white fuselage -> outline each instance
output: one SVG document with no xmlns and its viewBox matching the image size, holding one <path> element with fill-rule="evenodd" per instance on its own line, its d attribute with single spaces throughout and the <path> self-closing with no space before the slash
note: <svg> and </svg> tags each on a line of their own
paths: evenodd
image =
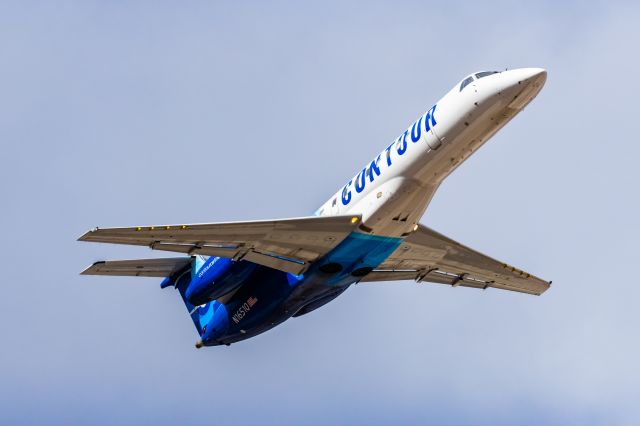
<svg viewBox="0 0 640 426">
<path fill-rule="evenodd" d="M 346 185 L 318 209 L 317 215 L 362 214 L 361 231 L 373 234 L 400 237 L 405 236 L 412 231 L 425 211 L 435 192 L 445 178 L 531 101 L 540 91 L 546 80 L 546 71 L 538 68 L 525 68 L 495 73 L 477 73 L 466 78 L 452 89 L 375 158 L 361 169 Z"/>
</svg>

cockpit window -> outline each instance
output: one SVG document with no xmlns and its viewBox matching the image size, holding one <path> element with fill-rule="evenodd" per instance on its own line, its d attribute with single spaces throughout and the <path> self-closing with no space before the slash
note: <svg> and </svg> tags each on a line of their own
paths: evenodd
<svg viewBox="0 0 640 426">
<path fill-rule="evenodd" d="M 491 75 L 492 75 L 500 72 L 497 71 L 483 71 L 485 72 L 480 72 L 474 75 L 478 79 Z"/>
<path fill-rule="evenodd" d="M 463 80 L 460 86 L 460 91 L 462 91 L 468 84 L 472 83 L 474 79 L 473 76 L 470 76 Z"/>
</svg>

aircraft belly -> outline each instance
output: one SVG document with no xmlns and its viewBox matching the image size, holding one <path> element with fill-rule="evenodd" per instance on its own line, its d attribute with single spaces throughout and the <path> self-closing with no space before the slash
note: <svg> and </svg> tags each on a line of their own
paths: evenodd
<svg viewBox="0 0 640 426">
<path fill-rule="evenodd" d="M 216 345 L 234 343 L 260 334 L 282 323 L 308 305 L 318 304 L 314 309 L 322 305 L 318 302 L 324 299 L 328 302 L 331 295 L 338 295 L 373 269 L 380 265 L 401 243 L 401 238 L 376 236 L 359 233 L 352 233 L 332 251 L 314 263 L 303 276 L 297 276 L 265 267 L 258 267 L 251 277 L 233 296 L 225 305 L 229 319 L 229 327 L 223 335 L 206 345 Z M 327 272 L 326 265 L 340 265 L 340 271 Z"/>
</svg>

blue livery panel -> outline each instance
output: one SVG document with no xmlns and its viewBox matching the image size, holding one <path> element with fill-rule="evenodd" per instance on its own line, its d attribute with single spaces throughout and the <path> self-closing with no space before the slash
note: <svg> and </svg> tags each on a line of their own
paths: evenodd
<svg viewBox="0 0 640 426">
<path fill-rule="evenodd" d="M 330 252 L 316 262 L 304 275 L 298 276 L 248 262 L 216 257 L 207 258 L 204 262 L 193 261 L 191 268 L 169 277 L 161 284 L 162 288 L 173 286 L 179 291 L 201 339 L 197 346 L 212 346 L 231 343 L 247 339 L 270 329 L 291 317 L 303 315 L 320 307 L 339 296 L 352 284 L 383 262 L 401 244 L 401 239 L 363 234 L 354 232 Z M 224 302 L 214 300 L 223 296 Z"/>
</svg>

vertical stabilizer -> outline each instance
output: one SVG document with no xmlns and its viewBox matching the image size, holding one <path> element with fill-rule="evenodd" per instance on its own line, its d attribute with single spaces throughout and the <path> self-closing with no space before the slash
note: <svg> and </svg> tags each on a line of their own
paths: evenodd
<svg viewBox="0 0 640 426">
<path fill-rule="evenodd" d="M 178 290 L 188 312 L 201 339 L 196 345 L 198 347 L 206 345 L 210 342 L 214 341 L 228 329 L 228 318 L 226 307 L 220 302 L 213 300 L 198 306 L 192 304 L 187 297 L 187 290 L 192 283 L 198 271 L 206 261 L 206 259 L 196 255 L 191 261 L 190 266 L 166 278 L 161 284 L 161 288 L 172 286 Z"/>
<path fill-rule="evenodd" d="M 199 312 L 198 314 L 199 308 L 188 301 L 186 294 L 187 289 L 192 280 L 193 273 L 198 266 L 198 262 L 199 256 L 193 258 L 189 267 L 173 275 L 166 278 L 161 284 L 161 288 L 164 288 L 172 286 L 177 289 L 194 324 L 197 330 L 199 335 L 202 335 L 202 327 Z"/>
</svg>

